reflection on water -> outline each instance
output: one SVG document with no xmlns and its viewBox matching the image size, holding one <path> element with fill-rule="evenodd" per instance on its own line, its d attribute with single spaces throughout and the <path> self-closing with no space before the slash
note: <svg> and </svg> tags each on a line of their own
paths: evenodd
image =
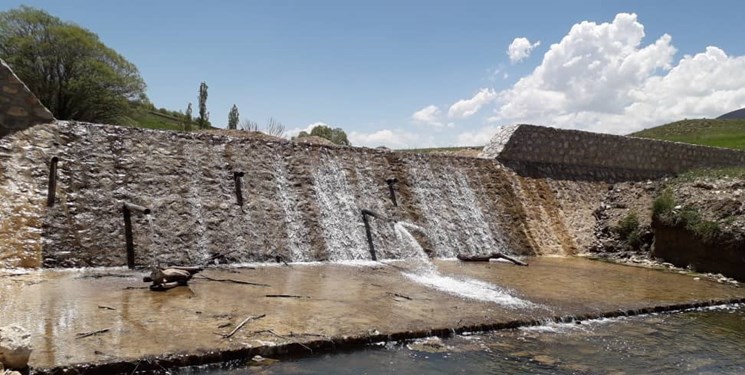
<svg viewBox="0 0 745 375">
<path fill-rule="evenodd" d="M 468 336 L 460 336 L 441 341 L 371 347 L 362 351 L 322 355 L 310 358 L 280 363 L 266 367 L 244 366 L 230 370 L 214 370 L 213 374 L 237 375 L 259 372 L 269 374 L 386 374 L 390 373 L 423 374 L 483 373 L 498 374 L 506 373 L 555 374 L 738 374 L 745 373 L 745 305 L 713 308 L 682 313 L 658 314 L 617 319 L 606 319 L 567 324 L 556 324 Z"/>
</svg>

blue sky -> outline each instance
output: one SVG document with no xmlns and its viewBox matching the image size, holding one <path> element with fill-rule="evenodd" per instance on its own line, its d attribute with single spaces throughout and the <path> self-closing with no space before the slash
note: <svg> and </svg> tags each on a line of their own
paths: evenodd
<svg viewBox="0 0 745 375">
<path fill-rule="evenodd" d="M 230 107 L 236 103 L 243 118 L 263 124 L 272 116 L 294 133 L 318 122 L 345 129 L 354 145 L 375 146 L 384 145 L 394 148 L 484 144 L 499 126 L 519 122 L 621 134 L 683 118 L 712 117 L 745 106 L 745 23 L 745 2 L 739 1 L 512 1 L 232 1 L 24 1 L 4 1 L 1 10 L 29 4 L 90 30 L 136 65 L 148 85 L 147 94 L 156 106 L 182 111 L 190 101 L 196 106 L 199 83 L 204 80 L 209 86 L 208 108 L 213 124 L 224 127 Z M 508 54 L 508 47 L 520 38 L 513 46 L 513 60 Z"/>
</svg>

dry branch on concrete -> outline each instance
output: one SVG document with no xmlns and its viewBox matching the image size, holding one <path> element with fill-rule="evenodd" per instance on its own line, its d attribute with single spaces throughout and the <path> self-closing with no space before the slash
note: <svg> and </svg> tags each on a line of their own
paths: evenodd
<svg viewBox="0 0 745 375">
<path fill-rule="evenodd" d="M 213 278 L 202 275 L 196 278 L 210 280 L 208 281 L 223 282 L 234 283 L 238 284 L 249 285 L 265 287 L 269 287 L 272 285 L 260 283 L 256 283 L 244 281 L 231 279 L 221 279 Z"/>
<path fill-rule="evenodd" d="M 412 300 L 412 298 L 408 296 L 397 293 L 391 292 L 386 292 L 386 294 L 391 295 L 395 297 L 398 297 L 403 298 L 408 300 Z"/>
<path fill-rule="evenodd" d="M 487 262 L 491 259 L 499 259 L 501 258 L 509 261 L 517 265 L 522 266 L 528 266 L 528 264 L 526 263 L 501 253 L 493 253 L 488 255 L 482 256 L 470 256 L 458 254 L 456 258 L 462 261 L 481 262 Z"/>
<path fill-rule="evenodd" d="M 99 330 L 85 333 L 80 333 L 76 334 L 76 338 L 78 339 L 87 337 L 91 336 L 96 335 L 107 332 L 111 329 L 108 328 L 107 328 Z"/>
<path fill-rule="evenodd" d="M 266 314 L 263 314 L 259 316 L 250 316 L 245 319 L 229 333 L 227 334 L 218 334 L 220 335 L 225 339 L 230 338 L 247 323 L 252 320 L 255 320 L 260 319 L 266 316 Z"/>
<path fill-rule="evenodd" d="M 293 295 L 283 294 L 268 294 L 264 296 L 266 297 L 275 298 L 311 298 L 308 296 Z"/>
</svg>

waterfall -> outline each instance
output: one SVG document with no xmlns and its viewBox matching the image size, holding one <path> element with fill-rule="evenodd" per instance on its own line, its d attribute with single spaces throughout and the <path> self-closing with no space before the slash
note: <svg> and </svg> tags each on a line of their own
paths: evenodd
<svg viewBox="0 0 745 375">
<path fill-rule="evenodd" d="M 417 165 L 409 165 L 408 169 L 414 194 L 418 203 L 419 208 L 426 223 L 426 227 L 436 251 L 438 257 L 454 257 L 458 254 L 472 254 L 505 251 L 501 240 L 497 241 L 485 219 L 483 210 L 465 174 L 450 165 L 446 165 L 436 171 L 431 163 L 424 160 L 417 160 Z"/>
<path fill-rule="evenodd" d="M 277 185 L 278 196 L 280 205 L 285 213 L 284 218 L 288 245 L 291 256 L 291 261 L 298 262 L 311 260 L 310 255 L 310 238 L 308 226 L 304 221 L 298 208 L 299 199 L 289 182 L 287 169 L 281 155 L 277 155 L 274 159 L 274 175 Z"/>
<path fill-rule="evenodd" d="M 416 230 L 423 232 L 423 228 L 410 223 L 402 222 L 396 222 L 394 226 L 400 246 L 405 249 L 402 253 L 413 262 L 414 266 L 412 270 L 401 272 L 405 277 L 419 284 L 456 296 L 488 302 L 492 302 L 506 307 L 519 308 L 534 307 L 534 304 L 511 295 L 509 291 L 494 284 L 466 277 L 453 277 L 440 274 L 436 266 L 430 260 L 408 229 Z"/>
<path fill-rule="evenodd" d="M 324 234 L 329 260 L 333 261 L 371 259 L 365 241 L 361 218 L 361 209 L 357 205 L 352 191 L 347 180 L 346 173 L 341 167 L 338 160 L 332 156 L 323 153 L 321 165 L 312 173 L 314 181 L 313 187 L 316 200 L 320 210 L 320 224 Z"/>
</svg>

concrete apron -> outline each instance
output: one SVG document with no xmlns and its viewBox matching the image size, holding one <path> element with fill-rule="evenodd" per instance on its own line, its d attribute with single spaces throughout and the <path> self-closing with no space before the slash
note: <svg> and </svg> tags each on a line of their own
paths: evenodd
<svg viewBox="0 0 745 375">
<path fill-rule="evenodd" d="M 549 320 L 585 319 L 674 310 L 715 304 L 745 301 L 745 290 L 680 274 L 573 258 L 537 258 L 529 260 L 529 268 L 500 263 L 461 263 L 454 261 L 438 261 L 439 274 L 469 281 L 474 289 L 491 288 L 486 282 L 501 286 L 516 299 L 500 302 L 467 298 L 418 283 L 403 275 L 410 266 L 403 262 L 362 266 L 335 264 L 295 264 L 288 266 L 260 266 L 253 269 L 209 269 L 198 275 L 189 285 L 164 292 L 153 292 L 140 280 L 145 273 L 116 269 L 43 270 L 19 275 L 0 270 L 0 325 L 18 323 L 32 332 L 33 348 L 30 365 L 35 373 L 55 372 L 63 368 L 88 374 L 127 372 L 220 362 L 250 357 L 257 354 L 265 356 L 300 355 L 375 342 L 534 325 Z M 247 318 L 263 316 L 249 321 L 230 338 L 224 337 Z"/>
</svg>

